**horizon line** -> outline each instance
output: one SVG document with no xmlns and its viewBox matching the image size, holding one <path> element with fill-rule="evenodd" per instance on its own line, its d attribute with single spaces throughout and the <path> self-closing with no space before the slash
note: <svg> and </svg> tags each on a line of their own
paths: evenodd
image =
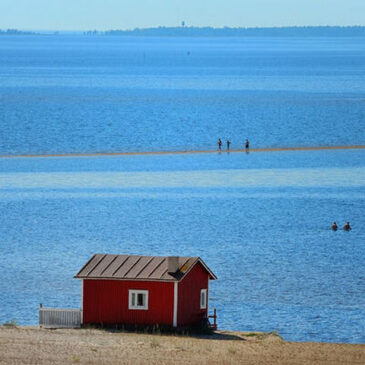
<svg viewBox="0 0 365 365">
<path fill-rule="evenodd" d="M 127 32 L 130 31 L 139 30 L 162 29 L 160 28 L 174 29 L 178 28 L 185 29 L 193 28 L 198 29 L 205 29 L 207 28 L 220 30 L 229 29 L 239 29 L 243 30 L 252 29 L 272 29 L 295 28 L 365 28 L 365 24 L 361 25 L 357 24 L 349 24 L 345 25 L 284 25 L 262 26 L 220 26 L 198 25 L 200 26 L 192 25 L 188 26 L 188 25 L 183 26 L 179 25 L 173 26 L 164 25 L 152 26 L 128 28 L 118 28 L 98 29 L 94 28 L 76 29 L 46 29 L 26 28 L 22 28 L 10 27 L 0 28 L 0 31 L 9 30 L 25 31 L 29 32 L 30 31 L 34 32 L 38 31 L 45 32 L 77 32 L 94 31 L 101 32 L 116 31 L 114 30 Z"/>
</svg>

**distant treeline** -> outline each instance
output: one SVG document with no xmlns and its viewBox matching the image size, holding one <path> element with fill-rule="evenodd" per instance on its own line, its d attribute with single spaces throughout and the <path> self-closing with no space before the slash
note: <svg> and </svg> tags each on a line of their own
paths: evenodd
<svg viewBox="0 0 365 365">
<path fill-rule="evenodd" d="M 343 37 L 365 37 L 365 26 L 349 26 L 345 27 L 335 26 L 309 26 L 307 27 L 283 27 L 261 28 L 232 28 L 226 27 L 222 28 L 202 27 L 169 27 L 147 28 L 138 28 L 131 30 L 112 30 L 100 32 L 101 31 L 90 31 L 84 33 L 91 35 L 97 34 L 102 35 L 125 36 L 161 36 L 184 37 L 272 37 L 332 37 L 336 36 Z"/>
<path fill-rule="evenodd" d="M 40 31 L 36 32 L 28 31 L 23 31 L 15 29 L 0 30 L 0 35 L 78 35 L 82 34 L 89 35 L 131 36 L 137 36 L 156 37 L 160 36 L 175 37 L 365 37 L 365 26 L 317 26 L 295 27 L 247 28 L 234 28 L 226 27 L 222 28 L 204 27 L 188 27 L 167 27 L 145 28 L 136 28 L 132 30 L 114 30 L 102 31 L 92 30 L 84 32 L 80 31 Z"/>
<path fill-rule="evenodd" d="M 33 32 L 27 31 L 21 31 L 16 29 L 12 29 L 2 30 L 0 28 L 0 35 L 33 35 L 38 34 Z"/>
</svg>

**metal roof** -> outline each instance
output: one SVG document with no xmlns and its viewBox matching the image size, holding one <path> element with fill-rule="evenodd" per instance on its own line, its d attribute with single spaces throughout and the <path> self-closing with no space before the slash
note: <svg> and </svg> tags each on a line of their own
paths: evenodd
<svg viewBox="0 0 365 365">
<path fill-rule="evenodd" d="M 105 279 L 128 280 L 170 281 L 181 281 L 185 276 L 193 267 L 198 262 L 203 266 L 213 280 L 218 279 L 199 257 L 178 257 L 178 271 L 175 273 L 168 273 L 168 257 L 150 256 L 123 255 L 105 254 L 94 254 L 91 258 L 74 277 L 81 279 Z"/>
</svg>

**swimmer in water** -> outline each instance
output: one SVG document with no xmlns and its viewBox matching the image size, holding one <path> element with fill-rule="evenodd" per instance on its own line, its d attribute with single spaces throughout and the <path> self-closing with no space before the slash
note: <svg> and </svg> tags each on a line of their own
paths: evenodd
<svg viewBox="0 0 365 365">
<path fill-rule="evenodd" d="M 350 223 L 348 222 L 347 221 L 343 228 L 343 230 L 348 231 L 352 230 L 351 229 Z"/>
</svg>

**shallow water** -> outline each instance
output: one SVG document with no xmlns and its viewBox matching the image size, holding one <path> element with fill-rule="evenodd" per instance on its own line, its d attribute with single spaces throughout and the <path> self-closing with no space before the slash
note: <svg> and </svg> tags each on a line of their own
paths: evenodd
<svg viewBox="0 0 365 365">
<path fill-rule="evenodd" d="M 80 307 L 80 283 L 72 277 L 92 254 L 97 252 L 158 255 L 200 255 L 219 278 L 211 284 L 210 308 L 217 307 L 219 327 L 227 329 L 277 331 L 287 340 L 364 343 L 365 305 L 364 225 L 365 175 L 364 152 L 359 150 L 185 155 L 61 158 L 32 158 L 0 159 L 0 201 L 3 220 L 0 229 L 0 293 L 7 293 L 0 298 L 0 323 L 14 318 L 21 324 L 37 324 L 37 306 Z M 330 226 L 334 220 L 341 226 L 349 219 L 354 229 L 350 232 L 331 232 Z"/>
<path fill-rule="evenodd" d="M 0 324 L 14 318 L 21 324 L 37 324 L 37 306 L 80 307 L 80 283 L 72 277 L 90 256 L 97 252 L 151 255 L 200 255 L 220 279 L 211 283 L 210 307 L 217 307 L 219 327 L 226 329 L 268 331 L 276 330 L 288 340 L 365 343 L 365 311 L 364 227 L 365 173 L 364 150 L 253 153 L 47 158 L 0 158 Z M 259 38 L 211 39 L 42 36 L 3 36 L 0 40 L 0 155 L 57 153 L 215 149 L 217 138 L 231 138 L 233 148 L 241 148 L 248 137 L 253 147 L 268 147 L 365 144 L 365 44 L 362 38 Z M 332 232 L 329 228 L 334 220 L 341 226 L 349 220 L 354 228 L 351 232 Z"/>
<path fill-rule="evenodd" d="M 46 153 L 179 150 L 214 149 L 218 137 L 231 139 L 233 148 L 241 148 L 248 137 L 254 147 L 268 147 L 365 144 L 363 123 L 365 112 L 365 43 L 363 38 L 154 38 L 63 36 L 9 36 L 0 38 L 0 154 L 42 154 Z"/>
</svg>

